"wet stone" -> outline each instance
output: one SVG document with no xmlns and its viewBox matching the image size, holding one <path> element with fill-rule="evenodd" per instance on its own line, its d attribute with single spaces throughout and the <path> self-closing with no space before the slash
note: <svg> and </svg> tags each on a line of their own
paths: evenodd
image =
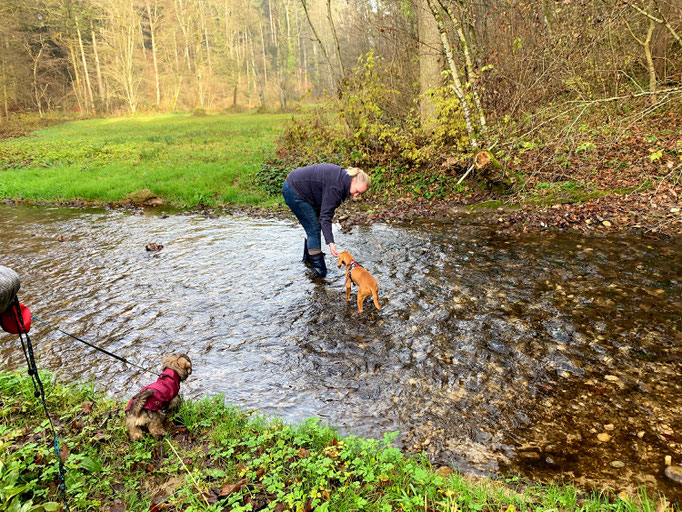
<svg viewBox="0 0 682 512">
<path fill-rule="evenodd" d="M 665 470 L 665 476 L 672 481 L 678 484 L 682 485 L 682 467 L 678 466 L 668 466 Z"/>
<path fill-rule="evenodd" d="M 618 469 L 624 468 L 625 467 L 625 463 L 621 461 L 617 460 L 615 460 L 610 463 L 611 468 L 612 467 Z"/>
<path fill-rule="evenodd" d="M 605 433 L 601 433 L 597 435 L 598 440 L 601 442 L 606 442 L 610 441 L 611 437 L 609 434 Z"/>
</svg>

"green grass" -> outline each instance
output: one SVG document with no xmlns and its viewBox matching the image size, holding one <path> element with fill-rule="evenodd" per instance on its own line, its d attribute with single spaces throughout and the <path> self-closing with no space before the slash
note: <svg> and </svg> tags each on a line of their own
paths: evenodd
<svg viewBox="0 0 682 512">
<path fill-rule="evenodd" d="M 95 203 L 116 202 L 141 191 L 150 191 L 168 204 L 180 207 L 258 204 L 272 201 L 254 182 L 254 175 L 273 150 L 275 139 L 288 115 L 247 113 L 204 117 L 181 115 L 165 115 L 92 120 L 71 122 L 35 132 L 35 136 L 10 139 L 0 142 L 0 197 L 6 199 L 57 202 L 80 200 Z"/>
<path fill-rule="evenodd" d="M 68 502 L 72 510 L 188 511 L 209 510 L 263 510 L 372 511 L 479 511 L 483 512 L 550 511 L 588 511 L 627 512 L 665 510 L 642 490 L 636 496 L 622 499 L 611 495 L 586 493 L 568 485 L 541 485 L 524 482 L 517 477 L 503 479 L 469 478 L 457 473 L 438 475 L 424 457 L 408 457 L 391 445 L 392 434 L 379 441 L 342 436 L 313 418 L 293 427 L 277 419 L 269 419 L 225 405 L 221 396 L 183 403 L 175 419 L 185 425 L 178 432 L 159 441 L 149 438 L 133 443 L 128 441 L 123 424 L 122 404 L 112 401 L 89 385 L 67 386 L 52 382 L 49 374 L 41 374 L 46 387 L 48 407 L 54 418 L 66 458 Z M 50 429 L 27 376 L 0 371 L 0 510 L 44 511 L 57 509 L 60 496 L 56 487 L 57 473 Z"/>
</svg>

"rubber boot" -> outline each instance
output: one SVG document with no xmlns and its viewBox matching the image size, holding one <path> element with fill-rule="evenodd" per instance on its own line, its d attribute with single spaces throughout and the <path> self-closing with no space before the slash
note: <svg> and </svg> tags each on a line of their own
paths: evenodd
<svg viewBox="0 0 682 512">
<path fill-rule="evenodd" d="M 310 263 L 312 268 L 315 273 L 315 276 L 322 278 L 327 275 L 327 269 L 324 257 L 324 253 L 319 253 L 314 255 L 310 255 Z"/>
<path fill-rule="evenodd" d="M 310 266 L 310 255 L 308 251 L 307 244 L 307 239 L 308 238 L 304 239 L 304 250 L 303 255 L 302 262 L 308 266 Z"/>
</svg>

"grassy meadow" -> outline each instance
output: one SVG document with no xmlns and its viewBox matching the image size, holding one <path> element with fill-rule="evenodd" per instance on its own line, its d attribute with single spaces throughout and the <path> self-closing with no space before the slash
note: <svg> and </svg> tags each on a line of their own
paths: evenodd
<svg viewBox="0 0 682 512">
<path fill-rule="evenodd" d="M 542 485 L 524 482 L 515 477 L 497 480 L 467 477 L 443 467 L 436 469 L 423 457 L 408 457 L 391 445 L 392 434 L 380 441 L 341 436 L 314 418 L 293 427 L 277 419 L 269 419 L 225 405 L 221 396 L 183 403 L 173 422 L 182 425 L 162 440 L 128 441 L 123 420 L 123 403 L 117 403 L 89 385 L 64 386 L 41 372 L 46 389 L 47 403 L 60 438 L 60 452 L 66 468 L 67 500 L 72 511 L 255 511 L 344 511 L 551 512 L 596 512 L 673 511 L 662 500 L 647 496 L 643 490 L 633 496 L 616 497 L 612 494 L 588 493 L 569 485 Z M 56 486 L 58 475 L 50 427 L 25 371 L 21 374 L 0 371 L 0 509 L 33 512 L 60 510 L 61 495 Z"/>
<path fill-rule="evenodd" d="M 111 203 L 138 196 L 157 196 L 166 204 L 186 208 L 202 205 L 210 207 L 226 204 L 263 204 L 273 200 L 254 184 L 254 175 L 273 149 L 276 138 L 289 115 L 246 113 L 198 117 L 178 114 L 75 121 L 37 131 L 31 136 L 0 141 L 0 199 L 57 202 L 80 200 L 91 203 Z"/>
</svg>

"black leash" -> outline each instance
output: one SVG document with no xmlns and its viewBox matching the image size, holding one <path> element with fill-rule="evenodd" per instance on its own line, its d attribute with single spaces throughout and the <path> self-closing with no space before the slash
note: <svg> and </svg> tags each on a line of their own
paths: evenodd
<svg viewBox="0 0 682 512">
<path fill-rule="evenodd" d="M 23 351 L 27 362 L 29 376 L 31 377 L 34 387 L 34 395 L 37 399 L 40 396 L 46 416 L 49 421 L 52 430 L 54 442 L 54 449 L 57 459 L 60 482 L 59 486 L 62 492 L 63 502 L 67 512 L 71 512 L 67 502 L 66 490 L 65 469 L 60 453 L 59 442 L 57 434 L 51 417 L 47 408 L 45 393 L 43 385 L 40 379 L 37 365 L 35 361 L 33 349 L 31 341 L 24 323 L 20 305 L 17 297 L 15 296 L 13 304 L 18 321 L 20 325 L 20 329 L 18 329 Z"/>
<path fill-rule="evenodd" d="M 125 364 L 129 365 L 150 373 L 154 375 L 159 373 L 131 362 L 122 357 L 117 355 L 80 338 L 61 329 L 41 319 L 34 315 L 32 315 L 32 318 L 48 326 L 54 330 L 58 331 L 105 354 L 118 360 Z"/>
</svg>

